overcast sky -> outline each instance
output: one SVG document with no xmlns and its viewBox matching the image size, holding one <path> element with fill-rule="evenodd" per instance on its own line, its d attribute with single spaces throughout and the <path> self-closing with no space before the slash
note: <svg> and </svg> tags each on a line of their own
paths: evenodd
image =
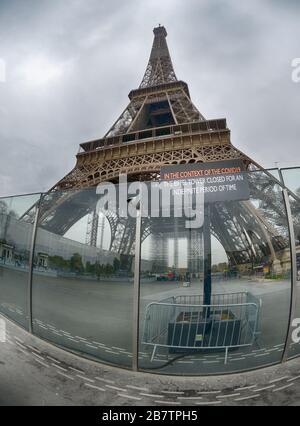
<svg viewBox="0 0 300 426">
<path fill-rule="evenodd" d="M 188 83 L 193 101 L 207 119 L 226 117 L 232 133 L 232 143 L 265 167 L 273 166 L 276 161 L 283 166 L 300 165 L 300 84 L 293 83 L 291 61 L 300 55 L 300 1 L 296 0 L 225 0 L 0 0 L 0 58 L 6 62 L 6 82 L 0 82 L 0 196 L 47 190 L 73 168 L 79 143 L 102 137 L 128 103 L 128 92 L 139 85 L 146 67 L 153 39 L 152 29 L 160 23 L 167 28 L 169 47 L 177 77 Z"/>
</svg>

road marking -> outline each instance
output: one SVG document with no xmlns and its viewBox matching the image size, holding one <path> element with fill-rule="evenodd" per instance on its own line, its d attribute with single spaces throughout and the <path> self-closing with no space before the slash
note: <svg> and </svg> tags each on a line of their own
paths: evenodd
<svg viewBox="0 0 300 426">
<path fill-rule="evenodd" d="M 268 384 L 278 383 L 279 381 L 283 381 L 283 380 L 291 378 L 288 376 L 283 376 L 285 377 L 278 378 L 268 382 L 270 383 Z"/>
<path fill-rule="evenodd" d="M 106 392 L 106 390 L 97 386 L 89 384 L 90 383 L 84 383 L 84 386 L 97 390 L 101 391 L 102 392 Z"/>
<path fill-rule="evenodd" d="M 290 387 L 294 386 L 294 383 L 290 383 L 290 384 L 283 386 L 279 388 L 273 390 L 274 393 L 277 392 L 284 390 Z"/>
<path fill-rule="evenodd" d="M 56 363 L 60 364 L 61 362 L 55 359 L 50 356 L 47 356 L 47 358 L 54 362 L 55 363 Z"/>
<path fill-rule="evenodd" d="M 104 344 L 94 341 L 91 342 L 96 345 L 101 347 L 102 348 L 106 348 L 108 347 Z"/>
<path fill-rule="evenodd" d="M 74 378 L 59 371 L 57 371 L 57 375 L 58 374 L 64 377 L 73 381 L 76 380 Z"/>
<path fill-rule="evenodd" d="M 177 397 L 178 400 L 201 400 L 204 398 L 200 397 Z"/>
<path fill-rule="evenodd" d="M 120 388 L 115 386 L 109 385 L 104 385 L 108 388 L 122 392 L 127 392 L 127 390 L 123 388 Z"/>
<path fill-rule="evenodd" d="M 68 370 L 60 366 L 53 363 L 52 362 L 52 366 L 53 366 L 58 369 L 63 371 L 67 372 Z"/>
<path fill-rule="evenodd" d="M 292 378 L 287 381 L 288 383 L 292 382 L 296 380 L 299 380 L 300 378 L 300 376 L 297 376 Z"/>
<path fill-rule="evenodd" d="M 260 392 L 271 389 L 275 387 L 275 385 L 271 385 L 263 388 L 253 390 L 253 392 Z"/>
<path fill-rule="evenodd" d="M 241 357 L 241 358 L 230 359 L 230 362 L 234 362 L 243 360 L 247 359 L 245 357 Z"/>
<path fill-rule="evenodd" d="M 237 388 L 236 391 L 242 391 L 249 390 L 253 389 L 257 387 L 257 385 L 250 385 L 252 386 L 240 387 L 242 388 Z"/>
<path fill-rule="evenodd" d="M 238 402 L 240 401 L 244 401 L 253 399 L 261 397 L 261 394 L 256 394 L 258 395 L 254 395 L 246 397 L 236 399 L 234 400 Z"/>
<path fill-rule="evenodd" d="M 87 346 L 94 349 L 99 349 L 97 347 L 90 344 L 86 344 L 86 346 Z"/>
<path fill-rule="evenodd" d="M 300 376 L 297 376 L 288 380 L 286 381 L 289 382 L 290 382 L 300 379 Z"/>
<path fill-rule="evenodd" d="M 28 344 L 27 343 L 27 347 L 33 351 L 39 353 L 37 354 L 41 354 L 41 352 L 39 350 Z"/>
<path fill-rule="evenodd" d="M 196 402 L 196 405 L 203 406 L 215 405 L 222 404 L 222 401 L 213 401 L 211 402 Z"/>
<path fill-rule="evenodd" d="M 46 368 L 50 368 L 50 366 L 43 362 L 38 359 L 35 360 L 35 361 L 42 365 L 42 366 Z"/>
<path fill-rule="evenodd" d="M 24 350 L 19 347 L 16 348 L 25 355 L 31 355 L 26 351 Z"/>
<path fill-rule="evenodd" d="M 44 330 L 48 330 L 48 328 L 44 326 L 39 324 L 38 326 L 41 328 L 46 329 Z"/>
<path fill-rule="evenodd" d="M 217 396 L 218 399 L 224 399 L 231 398 L 236 396 L 240 396 L 240 393 L 234 393 L 236 394 L 225 395 Z"/>
<path fill-rule="evenodd" d="M 72 341 L 76 343 L 80 343 L 74 339 L 70 337 L 67 337 L 67 339 Z"/>
<path fill-rule="evenodd" d="M 44 361 L 46 359 L 44 357 L 33 352 L 31 352 L 33 356 L 39 358 L 39 359 Z"/>
<path fill-rule="evenodd" d="M 149 390 L 148 388 L 144 388 L 131 385 L 126 385 L 126 387 L 132 389 L 140 391 L 148 392 Z"/>
<path fill-rule="evenodd" d="M 265 353 L 263 354 L 255 355 L 255 357 L 261 357 L 268 356 L 271 354 L 269 353 Z"/>
<path fill-rule="evenodd" d="M 27 350 L 26 346 L 21 343 L 17 341 L 15 342 L 17 346 L 18 345 L 20 347 L 22 347 L 22 349 Z"/>
<path fill-rule="evenodd" d="M 140 393 L 140 395 L 153 398 L 163 398 L 166 396 L 162 395 L 155 394 L 145 393 Z"/>
<path fill-rule="evenodd" d="M 129 395 L 122 394 L 118 393 L 118 397 L 119 396 L 123 398 L 126 398 L 134 400 L 142 400 L 142 398 L 137 397 Z"/>
<path fill-rule="evenodd" d="M 98 377 L 95 377 L 95 379 L 101 381 L 105 383 L 111 384 L 115 384 L 115 381 L 102 378 Z"/>
<path fill-rule="evenodd" d="M 87 380 L 87 381 L 92 383 L 96 382 L 92 379 L 82 376 L 78 374 L 76 376 L 82 379 L 83 380 Z"/>
<path fill-rule="evenodd" d="M 69 369 L 74 371 L 80 374 L 85 374 L 85 372 L 70 366 L 69 365 Z"/>
</svg>

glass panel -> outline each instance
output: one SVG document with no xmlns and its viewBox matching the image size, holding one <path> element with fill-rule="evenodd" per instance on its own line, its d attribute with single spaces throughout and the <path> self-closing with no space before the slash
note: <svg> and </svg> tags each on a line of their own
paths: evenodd
<svg viewBox="0 0 300 426">
<path fill-rule="evenodd" d="M 211 202 L 207 196 L 196 206 L 200 221 L 197 229 L 188 229 L 184 218 L 173 217 L 171 212 L 169 217 L 153 217 L 153 212 L 143 220 L 142 267 L 140 303 L 140 342 L 139 369 L 167 374 L 199 375 L 228 373 L 251 369 L 281 361 L 287 333 L 289 316 L 291 287 L 289 236 L 285 209 L 281 188 L 268 176 L 262 172 L 245 173 L 243 178 L 249 183 L 250 197 L 231 201 L 225 196 L 223 201 Z M 193 196 L 185 201 L 185 207 L 194 208 L 195 200 Z M 162 211 L 166 208 L 162 202 Z"/>
<path fill-rule="evenodd" d="M 295 293 L 295 311 L 294 315 L 292 319 L 292 335 L 291 337 L 292 341 L 289 350 L 289 357 L 291 358 L 300 355 L 300 203 L 299 199 L 290 196 L 289 198 L 293 221 L 295 237 L 296 249 L 297 271 L 297 277 Z"/>
<path fill-rule="evenodd" d="M 276 167 L 275 169 L 267 169 L 267 171 L 273 175 L 280 183 L 281 181 L 279 171 Z"/>
<path fill-rule="evenodd" d="M 28 329 L 27 304 L 27 296 L 30 252 L 31 246 L 33 227 L 36 211 L 36 204 L 41 195 L 33 195 L 4 198 L 0 198 L 0 311 L 4 314 L 24 327 Z"/>
<path fill-rule="evenodd" d="M 296 197 L 300 195 L 300 168 L 289 168 L 287 169 L 282 169 L 282 174 L 286 187 L 295 193 L 295 197 L 289 196 L 290 204 L 292 215 L 293 220 L 296 244 L 297 268 L 297 278 L 295 296 L 295 311 L 294 318 L 292 318 L 292 334 L 291 338 L 292 340 L 291 345 L 289 349 L 289 354 L 288 354 L 290 358 L 300 355 L 300 328 L 299 330 L 300 322 L 300 200 Z"/>
<path fill-rule="evenodd" d="M 135 225 L 135 221 L 121 217 L 118 208 L 109 210 L 104 217 L 99 204 L 101 197 L 94 188 L 87 190 L 52 193 L 45 198 L 42 203 L 35 250 L 35 264 L 33 282 L 33 321 L 34 333 L 63 347 L 87 356 L 106 362 L 128 367 L 132 364 L 132 302 Z M 119 189 L 111 184 L 115 192 Z"/>
<path fill-rule="evenodd" d="M 297 195 L 299 196 L 300 194 L 300 168 L 292 168 L 290 169 L 281 169 L 282 174 L 286 187 L 292 191 Z"/>
</svg>

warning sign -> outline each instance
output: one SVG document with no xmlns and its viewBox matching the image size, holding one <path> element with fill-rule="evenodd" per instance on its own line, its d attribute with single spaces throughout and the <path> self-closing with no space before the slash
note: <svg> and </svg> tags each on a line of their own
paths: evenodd
<svg viewBox="0 0 300 426">
<path fill-rule="evenodd" d="M 160 179 L 173 189 L 175 194 L 179 195 L 179 191 L 184 195 L 185 187 L 189 188 L 192 186 L 197 188 L 197 192 L 202 191 L 206 202 L 242 200 L 248 200 L 250 196 L 248 177 L 242 160 L 232 160 L 228 161 L 223 161 L 208 163 L 201 163 L 178 165 L 162 166 Z"/>
</svg>

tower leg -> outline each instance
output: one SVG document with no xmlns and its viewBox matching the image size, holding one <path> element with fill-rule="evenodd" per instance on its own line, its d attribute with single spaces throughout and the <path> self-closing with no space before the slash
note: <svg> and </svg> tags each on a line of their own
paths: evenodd
<svg viewBox="0 0 300 426">
<path fill-rule="evenodd" d="M 98 230 L 99 222 L 99 217 L 96 208 L 90 213 L 90 214 L 88 218 L 88 222 L 86 238 L 86 244 L 96 248 L 97 245 Z"/>
<path fill-rule="evenodd" d="M 157 273 L 165 272 L 168 268 L 168 238 L 163 234 L 152 234 L 151 243 L 151 259 L 153 263 L 154 272 L 159 272 Z"/>
<path fill-rule="evenodd" d="M 196 275 L 197 278 L 203 270 L 203 264 L 202 266 L 203 258 L 203 241 L 202 234 L 201 230 L 197 229 L 193 230 L 190 229 L 188 239 L 188 251 L 187 255 L 188 263 L 188 270 L 191 275 Z"/>
</svg>

